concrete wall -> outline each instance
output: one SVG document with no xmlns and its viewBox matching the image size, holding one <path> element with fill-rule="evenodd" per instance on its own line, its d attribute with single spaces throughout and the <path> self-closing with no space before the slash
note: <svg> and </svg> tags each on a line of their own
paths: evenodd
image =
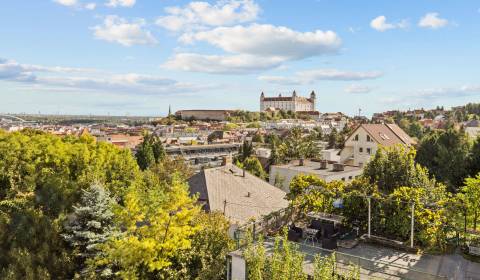
<svg viewBox="0 0 480 280">
<path fill-rule="evenodd" d="M 378 144 L 371 139 L 371 141 L 367 141 L 368 134 L 362 127 L 358 128 L 353 135 L 346 141 L 345 146 L 340 155 L 340 161 L 343 163 L 347 162 L 348 158 L 353 156 L 354 160 L 353 160 L 352 164 L 358 166 L 365 165 L 376 152 L 378 148 Z M 356 135 L 358 135 L 358 140 L 354 140 Z"/>
<path fill-rule="evenodd" d="M 228 111 L 218 110 L 183 110 L 176 113 L 179 114 L 183 120 L 187 120 L 193 118 L 197 120 L 210 120 L 225 121 L 229 114 Z"/>
<path fill-rule="evenodd" d="M 305 171 L 303 172 L 293 169 L 291 169 L 287 166 L 271 166 L 270 169 L 269 183 L 274 186 L 276 178 L 281 178 L 283 181 L 281 185 L 282 190 L 288 193 L 290 183 L 294 177 L 300 174 L 316 176 L 328 182 L 336 180 L 343 180 L 347 182 L 353 180 L 357 176 L 361 175 L 362 171 L 361 169 L 356 169 L 351 171 L 335 172 L 330 172 L 327 176 L 323 176 L 319 174 L 312 172 Z"/>
<path fill-rule="evenodd" d="M 246 264 L 245 260 L 240 256 L 236 254 L 230 254 L 231 260 L 231 268 L 230 266 L 231 272 L 230 270 L 231 277 L 227 278 L 227 280 L 247 280 Z"/>
</svg>

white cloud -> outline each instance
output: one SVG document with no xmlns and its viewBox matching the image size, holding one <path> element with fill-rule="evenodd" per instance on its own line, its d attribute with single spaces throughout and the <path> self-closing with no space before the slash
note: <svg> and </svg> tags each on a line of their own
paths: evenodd
<svg viewBox="0 0 480 280">
<path fill-rule="evenodd" d="M 248 26 L 220 27 L 210 30 L 184 34 L 179 40 L 186 44 L 193 44 L 199 41 L 203 41 L 221 49 L 229 54 L 215 55 L 207 55 L 191 53 L 178 53 L 163 65 L 167 68 L 201 72 L 226 74 L 231 73 L 247 73 L 279 67 L 283 62 L 339 52 L 341 41 L 335 32 L 318 30 L 311 32 L 300 32 L 292 30 L 286 27 L 269 25 L 252 24 Z"/>
<path fill-rule="evenodd" d="M 126 7 L 132 7 L 135 5 L 136 1 L 137 0 L 108 0 L 110 1 L 106 3 L 106 6 L 113 7 L 119 7 L 117 6 Z"/>
<path fill-rule="evenodd" d="M 348 86 L 343 90 L 347 93 L 367 93 L 371 92 L 374 88 L 369 86 L 361 85 L 357 84 L 353 84 Z"/>
<path fill-rule="evenodd" d="M 474 96 L 480 96 L 480 84 L 475 84 L 473 85 L 467 85 L 452 87 L 442 87 L 423 89 L 417 90 L 413 90 L 409 92 L 398 92 L 394 96 L 383 99 L 383 103 L 388 104 L 406 104 L 410 106 L 427 106 L 439 100 L 451 99 L 460 98 L 470 98 Z"/>
<path fill-rule="evenodd" d="M 166 94 L 180 92 L 190 92 L 217 87 L 215 85 L 208 84 L 204 85 L 198 85 L 177 81 L 172 79 L 159 76 L 136 74 L 138 73 L 116 74 L 112 74 L 92 69 L 61 67 L 54 67 L 35 65 L 21 64 L 15 61 L 0 58 L 0 81 L 7 81 L 20 83 L 29 87 L 40 90 L 44 89 L 62 91 L 72 90 L 89 91 L 105 91 L 129 93 L 160 94 Z"/>
<path fill-rule="evenodd" d="M 432 98 L 455 97 L 462 97 L 469 96 L 473 94 L 480 94 L 480 85 L 465 85 L 458 87 L 444 87 L 428 89 L 421 90 L 416 93 L 415 96 L 423 98 Z"/>
<path fill-rule="evenodd" d="M 421 18 L 418 24 L 420 27 L 427 28 L 436 29 L 444 27 L 448 25 L 449 21 L 445 19 L 441 18 L 440 19 L 439 13 L 433 12 L 429 13 L 428 13 Z"/>
<path fill-rule="evenodd" d="M 265 58 L 248 55 L 204 55 L 192 53 L 178 53 L 161 66 L 168 69 L 185 71 L 200 72 L 218 74 L 242 74 L 260 71 L 276 67 L 280 65 L 283 60 L 276 58 Z"/>
<path fill-rule="evenodd" d="M 68 6 L 73 6 L 77 5 L 77 0 L 55 0 L 53 1 L 61 5 Z"/>
<path fill-rule="evenodd" d="M 259 80 L 275 84 L 310 84 L 320 80 L 343 81 L 354 81 L 374 79 L 381 77 L 384 73 L 377 71 L 360 72 L 348 71 L 343 71 L 335 69 L 318 69 L 314 70 L 309 70 L 296 72 L 293 76 L 261 76 L 258 78 Z"/>
<path fill-rule="evenodd" d="M 249 26 L 220 27 L 212 30 L 186 34 L 179 39 L 185 43 L 192 43 L 196 41 L 203 41 L 220 48 L 227 52 L 267 57 L 278 57 L 286 60 L 291 59 L 300 59 L 330 53 L 334 53 L 338 51 L 341 45 L 341 40 L 335 32 L 318 30 L 311 32 L 301 32 L 295 31 L 286 27 L 269 25 L 253 24 Z"/>
<path fill-rule="evenodd" d="M 375 30 L 383 32 L 390 29 L 403 28 L 407 28 L 408 26 L 408 20 L 404 19 L 397 23 L 389 23 L 387 22 L 387 18 L 382 15 L 375 18 L 370 22 L 370 26 Z"/>
<path fill-rule="evenodd" d="M 231 25 L 238 23 L 250 22 L 256 19 L 260 11 L 260 7 L 252 0 L 223 0 L 217 2 L 213 5 L 207 2 L 202 2 L 198 1 L 192 2 L 183 7 L 173 6 L 175 7 L 168 7 L 164 10 L 168 15 L 157 18 L 156 24 L 171 31 L 190 30 L 207 27 Z"/>
<path fill-rule="evenodd" d="M 90 29 L 92 29 L 96 38 L 110 42 L 115 42 L 125 46 L 154 44 L 157 42 L 153 35 L 148 31 L 143 29 L 145 22 L 142 18 L 131 22 L 129 22 L 125 19 L 114 15 L 110 15 L 105 17 L 103 25 L 98 25 Z"/>
<path fill-rule="evenodd" d="M 37 76 L 33 73 L 37 72 L 60 73 L 96 73 L 97 71 L 93 69 L 83 68 L 75 68 L 63 67 L 53 66 L 55 67 L 37 65 L 21 64 L 13 60 L 9 60 L 0 58 L 0 80 L 23 81 L 33 81 L 37 80 Z"/>
<path fill-rule="evenodd" d="M 85 5 L 85 9 L 90 10 L 94 10 L 96 7 L 96 3 L 88 3 L 86 4 Z"/>
</svg>

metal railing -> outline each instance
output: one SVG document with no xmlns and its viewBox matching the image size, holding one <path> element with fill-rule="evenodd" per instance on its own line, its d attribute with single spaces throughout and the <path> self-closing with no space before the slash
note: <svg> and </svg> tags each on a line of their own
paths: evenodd
<svg viewBox="0 0 480 280">
<path fill-rule="evenodd" d="M 378 260 L 375 260 L 338 251 L 330 250 L 308 244 L 300 243 L 294 243 L 298 245 L 298 250 L 305 254 L 307 262 L 312 263 L 316 255 L 327 256 L 335 252 L 336 259 L 335 268 L 336 272 L 343 275 L 349 275 L 357 266 L 359 269 L 361 279 L 400 279 L 415 280 L 419 279 L 432 280 L 447 280 L 448 277 L 419 270 L 396 264 Z M 274 238 L 266 237 L 264 243 L 264 244 L 269 243 L 272 247 L 274 243 Z"/>
</svg>

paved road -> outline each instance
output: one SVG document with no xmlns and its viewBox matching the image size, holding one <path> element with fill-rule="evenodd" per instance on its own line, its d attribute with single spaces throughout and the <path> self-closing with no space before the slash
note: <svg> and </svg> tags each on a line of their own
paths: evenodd
<svg viewBox="0 0 480 280">
<path fill-rule="evenodd" d="M 339 269 L 348 270 L 349 268 L 346 264 L 351 263 L 359 265 L 361 268 L 361 279 L 410 279 L 415 280 L 419 279 L 434 280 L 448 279 L 459 280 L 480 280 L 480 264 L 464 259 L 460 254 L 433 255 L 408 253 L 394 249 L 362 243 L 352 249 L 338 248 L 337 261 L 341 262 Z M 324 255 L 328 253 L 324 250 L 316 246 L 300 243 L 298 248 L 306 254 L 305 263 L 305 270 L 310 273 L 313 272 L 313 266 L 314 256 L 319 254 Z M 266 241 L 265 243 L 266 247 L 274 246 L 272 242 Z"/>
</svg>

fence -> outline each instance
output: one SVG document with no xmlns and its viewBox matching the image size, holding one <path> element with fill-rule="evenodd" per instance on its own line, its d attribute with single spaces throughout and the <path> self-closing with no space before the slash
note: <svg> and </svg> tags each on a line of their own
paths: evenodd
<svg viewBox="0 0 480 280">
<path fill-rule="evenodd" d="M 301 243 L 297 243 L 300 251 L 305 254 L 305 262 L 304 266 L 307 273 L 313 273 L 313 265 L 315 256 L 318 255 L 326 256 L 335 253 L 336 257 L 335 270 L 338 274 L 347 275 L 358 266 L 361 279 L 400 279 L 415 280 L 419 279 L 432 280 L 447 280 L 448 278 L 442 275 L 437 275 L 430 273 L 383 261 L 375 260 L 345 253 L 326 249 L 319 247 Z M 273 249 L 274 239 L 267 237 L 264 242 L 268 250 Z"/>
<path fill-rule="evenodd" d="M 292 208 L 289 207 L 273 212 L 268 215 L 264 216 L 261 220 L 257 221 L 253 221 L 240 227 L 236 229 L 234 233 L 234 237 L 236 244 L 237 250 L 245 245 L 247 235 L 251 233 L 254 240 L 259 235 L 267 236 L 274 233 L 278 233 L 284 226 L 286 226 L 291 219 L 292 213 L 293 213 Z"/>
</svg>

